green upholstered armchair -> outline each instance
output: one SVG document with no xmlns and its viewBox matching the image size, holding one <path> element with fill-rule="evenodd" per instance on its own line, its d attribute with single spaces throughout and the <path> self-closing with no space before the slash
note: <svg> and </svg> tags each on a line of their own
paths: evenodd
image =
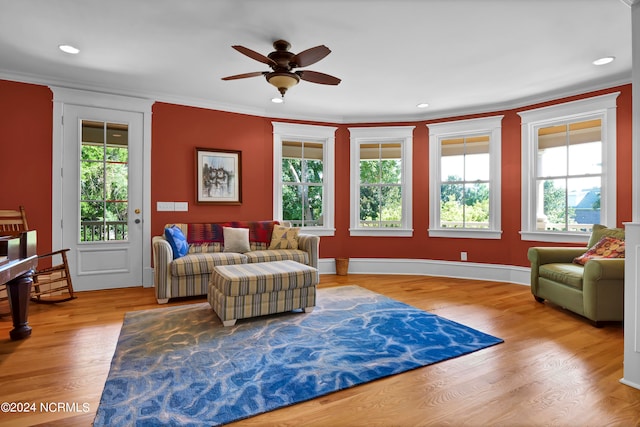
<svg viewBox="0 0 640 427">
<path fill-rule="evenodd" d="M 585 253 L 587 249 L 594 246 L 604 235 L 624 239 L 624 230 L 607 228 L 603 226 L 595 225 L 588 247 L 531 247 L 528 251 L 528 258 L 531 263 L 531 291 L 535 299 L 541 303 L 546 300 L 587 318 L 599 327 L 603 321 L 623 321 L 624 293 L 624 258 L 601 258 L 588 260 L 584 266 L 574 263 L 573 259 Z"/>
</svg>

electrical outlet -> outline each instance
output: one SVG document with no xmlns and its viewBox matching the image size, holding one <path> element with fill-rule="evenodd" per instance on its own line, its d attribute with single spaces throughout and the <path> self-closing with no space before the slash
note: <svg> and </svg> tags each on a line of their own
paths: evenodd
<svg viewBox="0 0 640 427">
<path fill-rule="evenodd" d="M 460 256 L 461 261 L 467 261 L 467 252 L 462 252 L 461 251 Z"/>
</svg>

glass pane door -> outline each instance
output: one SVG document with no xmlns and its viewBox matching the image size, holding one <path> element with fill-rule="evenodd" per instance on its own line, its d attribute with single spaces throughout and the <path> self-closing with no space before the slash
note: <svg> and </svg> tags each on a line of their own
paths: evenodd
<svg viewBox="0 0 640 427">
<path fill-rule="evenodd" d="M 80 165 L 80 217 L 79 232 L 80 242 L 115 241 L 128 240 L 128 215 L 129 193 L 128 185 L 129 175 L 129 151 L 128 124 L 122 124 L 89 120 L 83 120 Z"/>
</svg>

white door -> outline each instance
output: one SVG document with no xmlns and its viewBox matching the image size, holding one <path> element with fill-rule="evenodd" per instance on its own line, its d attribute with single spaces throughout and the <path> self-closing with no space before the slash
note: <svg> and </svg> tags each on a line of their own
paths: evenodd
<svg viewBox="0 0 640 427">
<path fill-rule="evenodd" d="M 90 290 L 137 286 L 142 286 L 142 228 L 143 113 L 79 106 L 66 104 L 64 108 L 63 129 L 62 188 L 62 247 L 71 249 L 68 254 L 74 289 L 79 290 Z"/>
</svg>

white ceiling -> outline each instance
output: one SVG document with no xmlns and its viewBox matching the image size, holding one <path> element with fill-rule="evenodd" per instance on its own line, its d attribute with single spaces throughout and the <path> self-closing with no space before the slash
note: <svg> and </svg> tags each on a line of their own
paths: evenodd
<svg viewBox="0 0 640 427">
<path fill-rule="evenodd" d="M 178 103 L 279 118 L 306 119 L 343 123 L 417 120 L 518 107 L 540 101 L 631 82 L 631 11 L 629 0 L 108 0 L 0 0 L 0 78 L 104 91 Z M 268 67 L 235 51 L 230 45 L 242 45 L 265 55 L 273 50 L 272 42 L 277 39 L 289 40 L 295 53 L 324 43 L 333 53 L 307 69 L 330 74 L 343 79 L 339 86 L 320 85 L 302 81 L 287 92 L 284 105 L 269 102 L 280 94 L 261 77 L 223 82 L 220 77 L 255 71 L 267 71 Z M 76 57 L 59 51 L 59 44 L 72 44 L 82 50 Z M 605 66 L 594 66 L 591 61 L 604 56 L 616 56 L 615 62 Z M 415 108 L 421 101 L 431 105 L 423 110 Z"/>
</svg>

